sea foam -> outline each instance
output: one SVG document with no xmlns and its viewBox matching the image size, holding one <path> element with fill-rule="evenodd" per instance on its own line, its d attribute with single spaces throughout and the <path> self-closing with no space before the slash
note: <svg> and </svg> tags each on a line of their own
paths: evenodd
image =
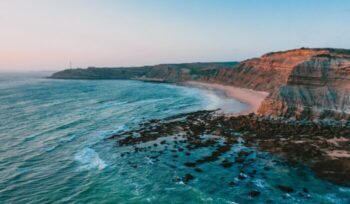
<svg viewBox="0 0 350 204">
<path fill-rule="evenodd" d="M 106 164 L 93 149 L 87 147 L 83 149 L 75 154 L 75 160 L 82 164 L 79 168 L 79 170 L 85 170 L 96 169 L 100 170 L 104 169 L 107 165 Z"/>
</svg>

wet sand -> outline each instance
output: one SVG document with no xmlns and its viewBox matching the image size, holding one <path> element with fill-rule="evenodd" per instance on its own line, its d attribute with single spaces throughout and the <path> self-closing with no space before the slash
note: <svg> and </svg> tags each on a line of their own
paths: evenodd
<svg viewBox="0 0 350 204">
<path fill-rule="evenodd" d="M 241 115 L 251 113 L 257 113 L 258 110 L 263 100 L 267 97 L 269 93 L 266 92 L 256 91 L 250 89 L 242 88 L 231 86 L 224 85 L 211 83 L 207 83 L 192 81 L 187 82 L 183 83 L 183 85 L 193 87 L 210 90 L 215 92 L 219 92 L 224 93 L 226 97 L 234 99 L 248 105 L 247 109 L 238 113 L 233 115 Z M 219 96 L 223 94 L 218 94 Z"/>
</svg>

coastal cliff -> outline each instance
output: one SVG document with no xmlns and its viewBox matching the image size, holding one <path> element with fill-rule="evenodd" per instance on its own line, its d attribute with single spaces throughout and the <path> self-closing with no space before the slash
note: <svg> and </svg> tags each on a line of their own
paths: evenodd
<svg viewBox="0 0 350 204">
<path fill-rule="evenodd" d="M 350 50 L 340 49 L 332 49 L 328 48 L 320 49 L 301 48 L 282 52 L 274 52 L 266 54 L 259 58 L 250 59 L 242 62 L 234 69 L 221 69 L 213 76 L 208 78 L 206 82 L 213 83 L 217 83 L 234 86 L 269 92 L 270 94 L 262 103 L 258 111 L 259 114 L 264 116 L 281 117 L 301 119 L 321 119 L 325 118 L 344 119 L 348 119 L 350 115 Z"/>
<path fill-rule="evenodd" d="M 258 114 L 265 116 L 294 118 L 298 119 L 317 118 L 326 118 L 345 119 L 349 118 L 350 112 L 350 50 L 325 48 L 313 49 L 305 48 L 286 51 L 269 53 L 257 58 L 249 59 L 242 62 L 205 63 L 164 64 L 151 66 L 124 68 L 104 68 L 70 69 L 55 73 L 50 78 L 69 79 L 133 79 L 137 80 L 175 83 L 189 81 L 196 81 L 226 85 L 251 89 L 258 91 L 264 91 L 270 93 L 268 97 L 264 100 L 258 110 Z"/>
<path fill-rule="evenodd" d="M 228 85 L 230 85 L 247 88 L 260 91 L 264 91 L 271 92 L 282 85 L 287 83 L 289 75 L 293 71 L 294 67 L 303 62 L 307 60 L 312 56 L 318 53 L 322 53 L 324 52 L 312 49 L 299 49 L 283 52 L 278 52 L 270 53 L 266 54 L 259 58 L 255 58 L 246 60 L 242 62 L 238 65 L 236 69 L 222 69 L 215 75 L 209 78 L 208 77 L 208 82 L 222 83 Z"/>
<path fill-rule="evenodd" d="M 260 115 L 274 116 L 293 117 L 298 119 L 315 118 L 325 118 L 348 119 L 350 114 L 350 51 L 346 50 L 332 49 L 307 49 L 307 53 L 303 50 L 294 50 L 281 53 L 274 53 L 261 57 L 273 59 L 280 55 L 290 55 L 292 56 L 299 55 L 301 51 L 303 60 L 299 60 L 287 69 L 282 67 L 281 69 L 280 79 L 276 79 L 275 75 L 272 80 L 280 84 L 272 89 L 270 94 L 263 102 L 258 111 Z"/>
</svg>

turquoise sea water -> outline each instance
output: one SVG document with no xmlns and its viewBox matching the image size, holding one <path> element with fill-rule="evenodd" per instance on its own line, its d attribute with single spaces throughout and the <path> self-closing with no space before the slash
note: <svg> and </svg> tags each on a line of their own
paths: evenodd
<svg viewBox="0 0 350 204">
<path fill-rule="evenodd" d="M 337 186 L 315 178 L 308 169 L 301 167 L 291 167 L 271 155 L 253 150 L 252 158 L 257 160 L 248 167 L 236 165 L 230 168 L 222 168 L 219 161 L 202 165 L 203 172 L 194 172 L 182 165 L 189 158 L 180 153 L 176 159 L 169 154 L 161 155 L 157 163 L 142 153 L 133 154 L 122 158 L 121 153 L 127 151 L 127 147 L 120 148 L 112 141 L 103 139 L 114 133 L 134 128 L 139 123 L 149 119 L 162 118 L 180 113 L 205 109 L 212 109 L 232 103 L 237 108 L 230 111 L 240 111 L 246 107 L 237 101 L 222 99 L 206 91 L 164 84 L 147 83 L 135 81 L 116 81 L 56 80 L 46 79 L 33 75 L 0 75 L 0 203 L 350 203 L 350 188 Z M 292 193 L 281 192 L 275 185 L 288 185 L 296 191 Z M 179 178 L 190 172 L 195 179 L 185 185 Z M 258 172 L 255 176 L 248 176 L 244 179 L 237 179 L 245 168 L 244 175 L 254 170 Z M 191 153 L 193 158 L 206 154 L 210 148 Z M 229 154 L 248 148 L 237 144 Z M 260 191 L 260 196 L 252 197 L 248 195 L 251 190 Z"/>
</svg>

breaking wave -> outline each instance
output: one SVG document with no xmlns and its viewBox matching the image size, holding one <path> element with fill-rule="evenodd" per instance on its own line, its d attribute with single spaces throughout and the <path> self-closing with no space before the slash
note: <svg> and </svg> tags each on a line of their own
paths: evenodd
<svg viewBox="0 0 350 204">
<path fill-rule="evenodd" d="M 78 161 L 81 165 L 79 168 L 79 170 L 86 170 L 95 169 L 102 170 L 107 166 L 106 164 L 93 149 L 89 148 L 85 148 L 80 151 L 76 153 L 74 157 L 76 161 Z"/>
</svg>

